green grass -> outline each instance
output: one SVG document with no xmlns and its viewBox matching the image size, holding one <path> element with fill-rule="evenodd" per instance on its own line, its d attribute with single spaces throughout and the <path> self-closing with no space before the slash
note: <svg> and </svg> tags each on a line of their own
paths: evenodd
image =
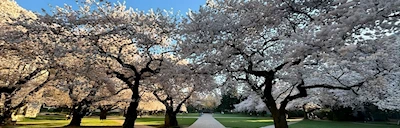
<svg viewBox="0 0 400 128">
<path fill-rule="evenodd" d="M 193 118 L 201 116 L 198 114 L 200 113 L 178 113 L 177 115 L 178 119 L 180 117 L 193 117 Z M 145 115 L 142 117 L 155 117 L 164 118 L 164 115 Z"/>
<path fill-rule="evenodd" d="M 258 117 L 260 118 L 255 117 L 251 118 L 247 117 L 243 118 L 216 118 L 216 120 L 217 120 L 226 127 L 235 128 L 258 128 L 263 126 L 272 125 L 273 125 L 273 121 L 272 118 L 266 117 Z"/>
<path fill-rule="evenodd" d="M 155 126 L 159 126 L 164 124 L 164 118 L 158 118 L 146 117 L 142 117 L 144 118 L 139 118 L 136 120 L 136 124 L 140 125 Z M 178 119 L 178 124 L 181 126 L 189 126 L 194 123 L 197 119 L 198 118 L 179 118 L 178 116 L 177 121 Z"/>
<path fill-rule="evenodd" d="M 387 124 L 381 123 L 366 123 L 350 122 L 346 122 L 328 121 L 317 121 L 309 120 L 305 120 L 288 126 L 291 128 L 400 128 L 400 126 L 396 125 Z"/>
<path fill-rule="evenodd" d="M 65 120 L 65 117 L 63 118 L 51 115 L 52 116 L 46 115 L 44 116 L 39 116 L 35 118 L 26 118 L 22 121 L 17 122 L 18 127 L 20 128 L 39 127 L 61 127 L 69 124 L 70 120 Z M 121 125 L 120 121 L 117 121 L 113 119 L 109 120 L 99 120 L 99 117 L 86 117 L 82 119 L 82 121 L 81 125 L 84 126 L 121 126 Z"/>
<path fill-rule="evenodd" d="M 17 122 L 18 128 L 33 128 L 52 127 L 61 127 L 65 126 L 69 124 L 70 120 L 65 120 L 65 117 L 60 115 L 41 115 L 35 118 L 26 118 L 22 121 Z M 124 121 L 124 117 L 118 116 L 109 116 L 108 115 L 107 120 L 99 120 L 99 116 L 94 116 L 90 117 L 86 117 L 82 119 L 82 121 L 81 126 L 90 127 L 109 127 L 114 126 L 121 127 L 121 126 Z M 159 126 L 164 124 L 164 118 L 156 117 L 142 117 L 144 118 L 139 118 L 136 120 L 136 124 L 141 125 L 155 126 Z M 178 122 L 180 126 L 189 126 L 194 123 L 197 119 L 198 118 L 181 118 L 179 117 L 186 116 L 193 116 L 191 115 L 181 115 L 183 116 L 178 116 Z"/>
<path fill-rule="evenodd" d="M 184 117 L 199 117 L 200 116 L 199 113 L 178 113 L 177 116 L 179 117 L 183 116 Z"/>
<path fill-rule="evenodd" d="M 62 115 L 38 115 L 37 117 L 33 118 L 26 118 L 22 121 L 26 122 L 30 121 L 30 122 L 34 121 L 33 122 L 35 121 L 42 120 L 66 120 L 65 114 L 64 116 Z"/>
<path fill-rule="evenodd" d="M 213 117 L 217 118 L 220 117 L 248 117 L 253 118 L 257 116 L 252 116 L 245 114 L 238 113 L 236 114 L 213 114 Z M 270 116 L 265 116 L 268 117 Z"/>
</svg>

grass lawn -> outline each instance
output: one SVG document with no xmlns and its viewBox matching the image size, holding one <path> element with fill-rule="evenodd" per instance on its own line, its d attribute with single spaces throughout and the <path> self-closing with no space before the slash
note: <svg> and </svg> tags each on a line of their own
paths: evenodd
<svg viewBox="0 0 400 128">
<path fill-rule="evenodd" d="M 158 118 L 146 117 L 142 117 L 144 118 L 139 118 L 136 120 L 136 124 L 140 125 L 155 126 L 159 126 L 164 124 L 164 118 Z M 178 124 L 181 126 L 185 127 L 189 126 L 194 123 L 197 119 L 198 118 L 182 118 L 178 117 L 177 120 L 178 120 Z"/>
<path fill-rule="evenodd" d="M 266 117 L 256 117 L 252 118 L 246 117 L 244 118 L 216 118 L 216 120 L 217 120 L 226 127 L 235 128 L 258 128 L 263 126 L 272 125 L 273 125 L 273 121 L 272 118 Z"/>
<path fill-rule="evenodd" d="M 218 114 L 220 113 L 216 114 L 217 113 L 213 114 L 214 119 L 215 118 L 222 117 L 249 117 L 253 118 L 257 116 L 252 116 L 245 114 L 237 113 L 239 114 Z"/>
<path fill-rule="evenodd" d="M 25 128 L 38 127 L 36 128 L 43 127 L 62 127 L 69 124 L 70 120 L 65 120 L 65 117 L 61 116 L 46 115 L 44 116 L 39 116 L 35 118 L 26 118 L 22 121 L 19 121 L 17 122 L 18 128 Z M 112 119 L 108 120 L 100 120 L 99 117 L 86 117 L 82 119 L 82 121 L 81 125 L 84 126 L 121 126 L 121 123 L 118 121 Z"/>
<path fill-rule="evenodd" d="M 400 128 L 400 126 L 398 125 L 387 124 L 379 123 L 366 123 L 350 122 L 346 122 L 328 121 L 319 121 L 305 120 L 295 124 L 289 125 L 289 128 Z"/>
<path fill-rule="evenodd" d="M 179 117 L 183 116 L 184 117 L 198 117 L 201 115 L 198 113 L 178 113 L 177 116 Z"/>
<path fill-rule="evenodd" d="M 178 113 L 177 115 L 178 119 L 180 117 L 189 117 L 198 118 L 200 116 L 199 113 Z M 164 118 L 164 115 L 145 115 L 142 117 L 155 117 Z"/>
<path fill-rule="evenodd" d="M 65 117 L 60 115 L 41 115 L 35 118 L 26 118 L 22 121 L 18 121 L 17 123 L 17 127 L 20 128 L 32 128 L 53 127 L 61 127 L 65 126 L 69 124 L 70 120 L 65 120 Z M 82 119 L 82 121 L 81 126 L 88 127 L 121 127 L 123 122 L 124 122 L 124 117 L 118 116 L 108 116 L 106 120 L 100 120 L 98 116 L 94 116 L 92 117 L 86 117 Z M 139 118 L 136 120 L 136 124 L 140 125 L 157 126 L 164 124 L 164 118 L 156 117 L 142 117 L 144 118 Z M 184 126 L 189 126 L 194 123 L 197 119 L 198 118 L 179 118 L 183 116 L 178 116 L 178 121 L 179 125 Z M 15 126 L 11 127 L 14 128 Z"/>
<path fill-rule="evenodd" d="M 214 113 L 213 116 L 214 118 L 225 117 L 223 118 L 228 117 L 247 117 L 251 118 L 266 117 L 272 117 L 269 115 L 261 116 L 257 116 L 255 115 L 251 116 L 247 114 L 238 113 L 230 114 L 226 114 Z"/>
<path fill-rule="evenodd" d="M 213 114 L 213 117 L 223 125 L 226 127 L 235 128 L 258 128 L 263 126 L 272 125 L 273 125 L 273 121 L 271 117 L 260 117 L 252 116 L 244 114 L 239 113 L 237 114 L 221 114 L 217 113 L 219 114 Z"/>
</svg>

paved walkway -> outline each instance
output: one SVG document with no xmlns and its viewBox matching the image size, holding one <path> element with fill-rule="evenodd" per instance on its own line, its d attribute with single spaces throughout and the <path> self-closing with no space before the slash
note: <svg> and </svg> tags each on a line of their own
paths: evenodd
<svg viewBox="0 0 400 128">
<path fill-rule="evenodd" d="M 270 126 L 259 127 L 262 128 L 275 128 L 274 125 L 268 125 Z M 298 123 L 296 122 L 288 122 L 288 125 L 295 124 L 293 123 Z"/>
<path fill-rule="evenodd" d="M 195 121 L 195 123 L 194 123 L 190 126 L 188 127 L 191 128 L 225 128 L 225 126 L 224 126 L 213 117 L 212 114 L 203 114 L 202 116 Z"/>
</svg>

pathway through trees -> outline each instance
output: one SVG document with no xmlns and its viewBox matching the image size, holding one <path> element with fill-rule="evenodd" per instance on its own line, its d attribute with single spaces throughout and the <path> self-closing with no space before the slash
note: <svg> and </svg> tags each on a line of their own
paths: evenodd
<svg viewBox="0 0 400 128">
<path fill-rule="evenodd" d="M 212 114 L 204 114 L 199 118 L 197 119 L 195 123 L 194 123 L 188 128 L 225 128 L 225 126 L 224 126 L 213 117 Z"/>
</svg>

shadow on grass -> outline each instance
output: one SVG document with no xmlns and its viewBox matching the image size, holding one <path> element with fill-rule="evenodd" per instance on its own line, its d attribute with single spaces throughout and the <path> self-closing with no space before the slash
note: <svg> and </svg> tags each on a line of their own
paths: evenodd
<svg viewBox="0 0 400 128">
<path fill-rule="evenodd" d="M 155 128 L 168 128 L 166 127 L 163 125 L 148 125 L 146 126 L 150 126 Z M 170 128 L 187 128 L 190 126 L 188 125 L 178 125 L 180 126 L 171 127 L 167 127 Z"/>
<path fill-rule="evenodd" d="M 246 117 L 242 118 L 216 118 L 217 122 L 218 121 L 226 127 L 235 128 L 257 128 L 270 125 L 273 125 L 273 120 L 269 118 L 251 118 Z"/>
<path fill-rule="evenodd" d="M 319 120 L 304 120 L 300 122 L 289 126 L 291 128 L 400 128 L 400 126 L 391 124 L 383 123 L 385 122 L 380 123 L 374 122 L 370 123 L 352 122 L 341 122 L 337 121 Z"/>
</svg>

